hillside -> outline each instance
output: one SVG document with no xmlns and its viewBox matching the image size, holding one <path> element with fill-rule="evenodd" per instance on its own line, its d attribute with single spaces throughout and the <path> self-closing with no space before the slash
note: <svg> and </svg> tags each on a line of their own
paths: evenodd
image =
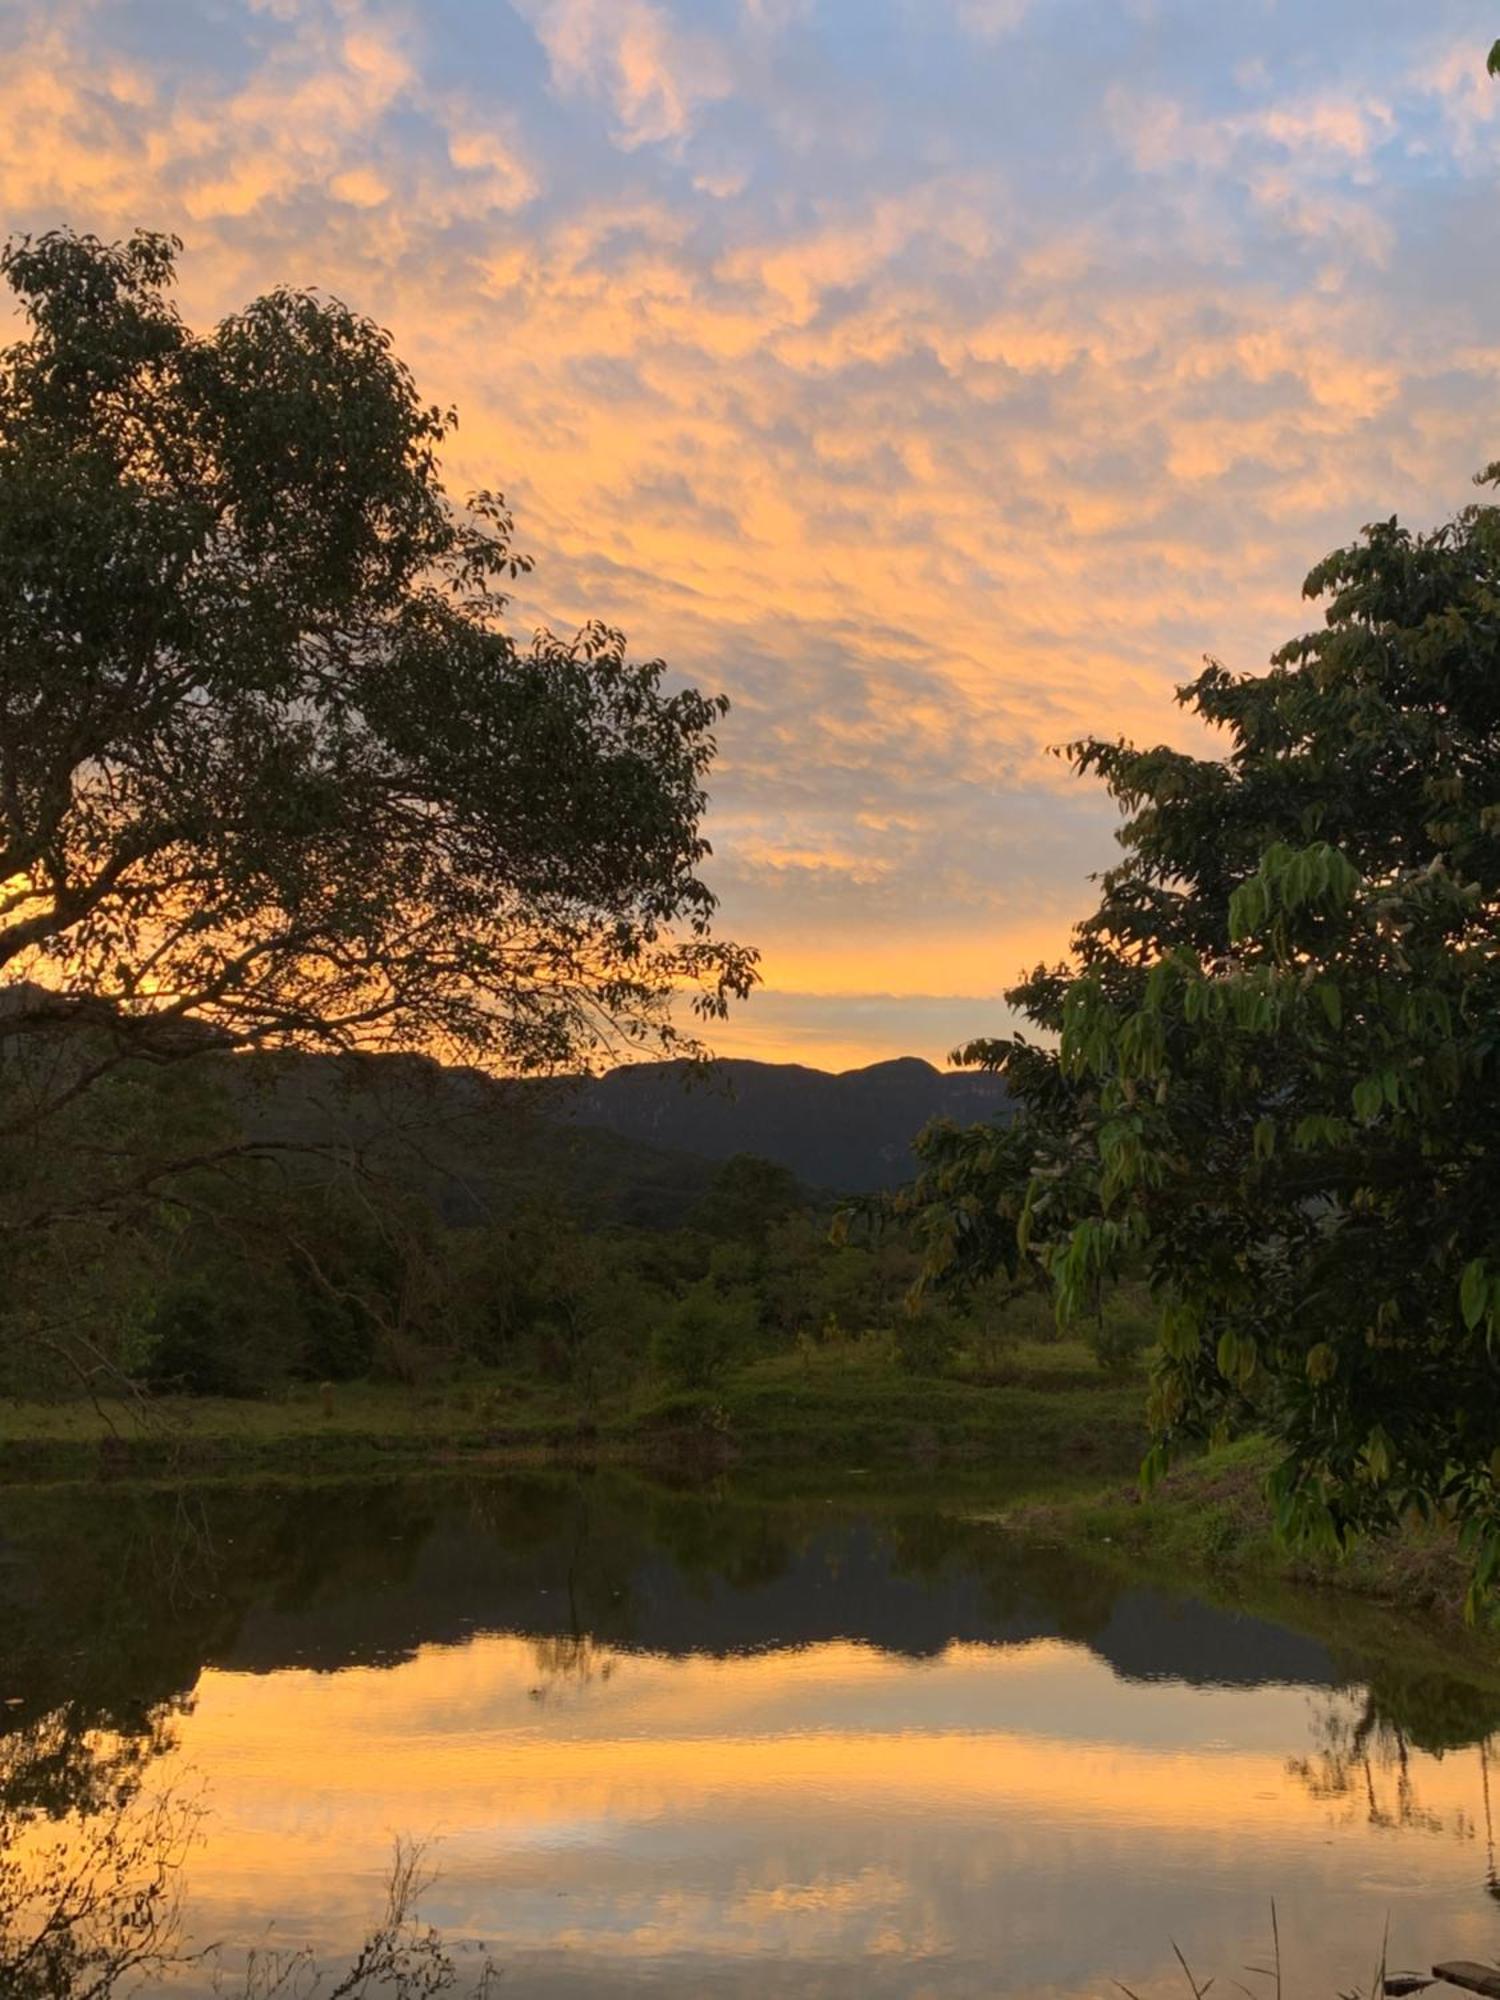
<svg viewBox="0 0 1500 2000">
<path fill-rule="evenodd" d="M 674 1227 L 704 1191 L 704 1163 L 752 1153 L 787 1167 L 810 1191 L 854 1195 L 899 1187 L 915 1170 L 912 1141 L 936 1117 L 971 1124 L 1008 1115 L 1004 1082 L 984 1074 L 944 1073 L 915 1057 L 835 1074 L 801 1065 L 726 1059 L 705 1067 L 681 1061 L 625 1065 L 601 1076 L 508 1081 L 414 1056 L 344 1057 L 290 1054 L 212 1058 L 212 1072 L 240 1101 L 248 1129 L 258 1138 L 347 1147 L 418 1185 L 450 1224 L 465 1225 L 529 1192 L 552 1190 L 594 1221 Z M 36 989 L 0 984 L 0 1018 Z M 6 1038 L 7 1060 L 21 1060 L 20 1050 Z"/>
<path fill-rule="evenodd" d="M 597 1078 L 507 1082 L 413 1058 L 346 1059 L 292 1056 L 271 1063 L 237 1064 L 250 1123 L 261 1136 L 343 1144 L 413 1175 L 449 1223 L 461 1226 L 529 1191 L 549 1187 L 594 1220 L 669 1227 L 681 1221 L 706 1185 L 703 1164 L 750 1152 L 788 1167 L 809 1189 L 846 1195 L 895 1188 L 914 1172 L 912 1140 L 936 1116 L 972 1123 L 1006 1114 L 1007 1094 L 997 1077 L 944 1074 L 918 1059 L 903 1059 L 837 1075 L 798 1065 L 726 1060 L 705 1071 L 678 1061 L 619 1068 Z"/>
<path fill-rule="evenodd" d="M 737 1153 L 753 1153 L 784 1165 L 810 1186 L 852 1194 L 899 1187 L 914 1171 L 912 1140 L 935 1117 L 973 1124 L 1008 1114 L 1005 1084 L 994 1075 L 944 1073 L 918 1058 L 903 1058 L 836 1074 L 799 1065 L 725 1059 L 701 1075 L 682 1063 L 651 1063 L 616 1069 L 599 1079 L 575 1085 L 566 1101 L 572 1123 L 606 1130 L 636 1143 L 720 1161 Z"/>
</svg>

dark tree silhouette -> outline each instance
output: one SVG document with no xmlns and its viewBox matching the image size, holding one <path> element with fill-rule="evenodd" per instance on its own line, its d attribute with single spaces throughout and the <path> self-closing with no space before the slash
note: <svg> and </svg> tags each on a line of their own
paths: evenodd
<svg viewBox="0 0 1500 2000">
<path fill-rule="evenodd" d="M 524 1070 L 574 1064 L 602 1047 L 673 1044 L 670 994 L 688 986 L 709 1018 L 753 983 L 753 953 L 713 938 L 700 820 L 722 699 L 669 687 L 662 662 L 631 663 L 621 635 L 602 626 L 518 645 L 501 627 L 506 585 L 523 567 L 499 496 L 449 503 L 438 455 L 455 417 L 423 403 L 384 331 L 329 297 L 278 289 L 199 337 L 171 304 L 176 241 L 148 233 L 115 245 L 56 231 L 11 242 L 0 261 L 30 325 L 0 360 L 0 980 L 10 983 L 5 1029 L 89 1020 L 126 1048 L 162 1056 L 201 1045 L 422 1048 Z"/>
</svg>

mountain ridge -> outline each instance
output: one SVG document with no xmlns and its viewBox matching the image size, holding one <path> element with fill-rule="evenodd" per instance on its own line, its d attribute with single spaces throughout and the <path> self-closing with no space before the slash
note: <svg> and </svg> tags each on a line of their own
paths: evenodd
<svg viewBox="0 0 1500 2000">
<path fill-rule="evenodd" d="M 571 1082 L 572 1101 L 565 1114 L 573 1123 L 608 1130 L 622 1138 L 719 1161 L 740 1153 L 754 1153 L 784 1165 L 810 1186 L 853 1195 L 897 1187 L 916 1170 L 913 1141 L 927 1123 L 944 1116 L 966 1124 L 1005 1118 L 1012 1108 L 1003 1080 L 987 1072 L 941 1071 L 920 1057 L 906 1056 L 840 1072 L 740 1058 L 720 1058 L 701 1068 L 679 1060 L 624 1065 L 596 1078 Z"/>
</svg>

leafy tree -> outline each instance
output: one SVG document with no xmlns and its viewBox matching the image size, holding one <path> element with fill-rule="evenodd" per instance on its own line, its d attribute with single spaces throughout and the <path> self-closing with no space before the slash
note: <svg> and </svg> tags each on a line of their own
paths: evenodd
<svg viewBox="0 0 1500 2000">
<path fill-rule="evenodd" d="M 498 495 L 449 502 L 438 463 L 455 416 L 423 403 L 384 331 L 334 299 L 279 289 L 198 336 L 171 304 L 176 241 L 145 232 L 115 246 L 63 231 L 10 242 L 0 262 L 29 325 L 0 359 L 0 978 L 11 984 L 8 1035 L 62 1022 L 94 1022 L 117 1052 L 175 1055 L 202 1047 L 419 1047 L 527 1070 L 577 1063 L 602 1045 L 671 1043 L 670 993 L 686 985 L 709 1018 L 753 983 L 753 953 L 713 938 L 700 820 L 722 699 L 669 687 L 662 662 L 630 662 L 622 635 L 598 625 L 520 645 L 502 629 L 506 585 L 524 568 Z"/>
<path fill-rule="evenodd" d="M 714 1387 L 735 1363 L 744 1359 L 753 1342 L 757 1313 L 754 1299 L 744 1294 L 726 1294 L 708 1278 L 692 1286 L 658 1326 L 653 1341 L 653 1359 L 665 1378 L 693 1390 Z"/>
<path fill-rule="evenodd" d="M 916 1301 L 897 1321 L 894 1330 L 894 1345 L 897 1364 L 904 1372 L 917 1376 L 936 1377 L 946 1373 L 956 1357 L 960 1343 L 960 1329 L 953 1316 L 929 1300 Z"/>
<path fill-rule="evenodd" d="M 794 1173 L 783 1165 L 753 1154 L 734 1154 L 715 1170 L 710 1186 L 688 1215 L 688 1225 L 710 1235 L 762 1247 L 771 1228 L 803 1207 L 806 1197 Z"/>
<path fill-rule="evenodd" d="M 935 1132 L 914 1201 L 935 1275 L 954 1282 L 1031 1259 L 1051 1278 L 1064 1314 L 1094 1309 L 1102 1285 L 1128 1263 L 1147 1272 L 1161 1308 L 1151 1472 L 1181 1440 L 1257 1425 L 1279 1437 L 1286 1455 L 1273 1484 L 1282 1527 L 1329 1543 L 1437 1507 L 1464 1521 L 1482 1591 L 1500 1555 L 1500 510 L 1484 503 L 1426 535 L 1384 521 L 1313 569 L 1305 590 L 1325 602 L 1325 626 L 1285 647 L 1264 677 L 1236 677 L 1212 663 L 1180 698 L 1228 738 L 1222 760 L 1093 740 L 1071 746 L 1074 767 L 1099 774 L 1126 811 L 1122 862 L 1103 878 L 1100 907 L 1077 931 L 1070 965 L 1039 969 L 1009 997 L 1055 1048 L 1013 1039 L 974 1044 L 967 1058 L 1004 1071 L 1023 1110 L 1013 1134 Z"/>
</svg>

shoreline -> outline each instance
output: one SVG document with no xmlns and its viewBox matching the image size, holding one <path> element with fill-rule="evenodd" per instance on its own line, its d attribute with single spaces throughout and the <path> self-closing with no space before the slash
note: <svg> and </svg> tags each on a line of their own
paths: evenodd
<svg viewBox="0 0 1500 2000">
<path fill-rule="evenodd" d="M 1219 1594 L 1247 1600 L 1286 1590 L 1347 1610 L 1357 1604 L 1436 1626 L 1448 1635 L 1465 1637 L 1500 1661 L 1500 1626 L 1468 1624 L 1462 1613 L 1471 1573 L 1450 1528 L 1411 1528 L 1384 1539 L 1362 1539 L 1340 1557 L 1302 1551 L 1277 1542 L 1263 1485 L 1275 1456 L 1265 1439 L 1251 1438 L 1211 1451 L 1172 1470 L 1148 1497 L 1124 1485 L 1027 1502 L 996 1517 L 1005 1527 L 1087 1548 L 1099 1560 L 1163 1582 L 1188 1576 Z"/>
<path fill-rule="evenodd" d="M 616 1469 L 695 1483 L 728 1476 L 849 1486 L 886 1479 L 959 1487 L 958 1512 L 1029 1539 L 1056 1541 L 1145 1580 L 1250 1601 L 1284 1590 L 1427 1622 L 1493 1651 L 1500 1638 L 1462 1621 L 1468 1571 L 1451 1534 L 1431 1529 L 1358 1545 L 1344 1558 L 1306 1555 L 1277 1544 L 1262 1489 L 1273 1455 L 1264 1441 L 1249 1439 L 1181 1465 L 1144 1499 L 1132 1484 L 1146 1441 L 1141 1378 L 1107 1378 L 1047 1349 L 1021 1358 L 1005 1379 L 915 1378 L 838 1354 L 752 1366 L 713 1390 L 676 1390 L 584 1408 L 566 1392 L 498 1379 L 420 1390 L 352 1384 L 260 1404 L 170 1397 L 144 1403 L 0 1404 L 0 1488 L 102 1482 L 138 1483 Z M 973 1507 L 976 1487 L 1006 1494 L 999 1507 Z"/>
<path fill-rule="evenodd" d="M 994 1380 L 907 1377 L 884 1364 L 836 1352 L 753 1364 L 713 1389 L 670 1389 L 585 1404 L 565 1391 L 496 1377 L 429 1390 L 350 1383 L 262 1402 L 199 1398 L 0 1405 L 0 1484 L 64 1478 L 130 1478 L 263 1471 L 374 1471 L 454 1465 L 500 1470 L 542 1464 L 720 1471 L 731 1468 L 922 1469 L 940 1466 L 1128 1477 L 1145 1445 L 1142 1381 L 1109 1379 L 1068 1357 L 1028 1360 Z"/>
</svg>

